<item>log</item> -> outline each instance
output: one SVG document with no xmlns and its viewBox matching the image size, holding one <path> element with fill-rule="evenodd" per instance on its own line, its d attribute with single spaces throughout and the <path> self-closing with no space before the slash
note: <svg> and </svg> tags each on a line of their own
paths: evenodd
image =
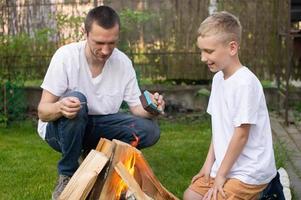
<svg viewBox="0 0 301 200">
<path fill-rule="evenodd" d="M 133 176 L 129 173 L 128 169 L 120 162 L 115 166 L 115 169 L 118 174 L 127 185 L 128 186 L 128 190 L 130 190 L 133 194 L 134 195 L 136 200 L 151 200 L 153 199 L 144 194 L 140 187 L 140 186 L 136 181 Z"/>
<path fill-rule="evenodd" d="M 78 169 L 72 177 L 66 187 L 62 193 L 59 197 L 59 200 L 75 199 L 82 200 L 86 199 L 94 184 L 98 175 L 102 170 L 106 164 L 108 160 L 108 159 L 103 153 L 93 150 L 92 149 Z"/>
<path fill-rule="evenodd" d="M 100 195 L 98 199 L 101 200 L 106 200 L 110 199 L 114 200 L 119 198 L 121 194 L 120 188 L 120 184 L 122 184 L 122 180 L 116 172 L 114 168 L 118 162 L 122 162 L 126 167 L 129 167 L 129 165 L 133 165 L 135 161 L 134 161 L 137 150 L 133 147 L 126 143 L 117 140 L 113 140 L 116 146 L 113 154 L 111 160 L 107 177 L 105 183 L 103 187 Z"/>
<path fill-rule="evenodd" d="M 88 198 L 90 200 L 92 200 L 99 199 L 100 195 L 108 174 L 109 167 L 111 163 L 113 152 L 115 148 L 116 144 L 109 140 L 104 138 L 101 138 L 96 148 L 96 150 L 105 154 L 109 159 L 109 161 L 104 168 L 104 170 L 99 174 L 95 183 L 92 189 L 91 193 Z"/>
<path fill-rule="evenodd" d="M 140 186 L 143 192 L 152 198 L 158 200 L 178 200 L 178 198 L 168 191 L 160 182 L 153 172 L 150 166 L 139 150 L 139 154 L 136 155 L 136 161 L 135 170 L 136 176 L 140 176 L 139 179 L 141 181 Z"/>
<path fill-rule="evenodd" d="M 178 200 L 178 198 L 165 189 L 156 177 L 140 151 L 126 143 L 116 140 L 111 141 L 105 139 L 101 139 L 96 148 L 96 150 L 92 150 L 75 173 L 66 187 L 59 199 L 88 199 L 93 200 L 97 199 L 102 200 L 119 200 L 123 198 L 123 194 L 130 194 L 130 197 L 124 196 L 128 199 L 143 200 L 150 200 L 154 199 L 159 200 Z M 92 191 L 89 195 L 89 193 L 93 187 Z"/>
</svg>

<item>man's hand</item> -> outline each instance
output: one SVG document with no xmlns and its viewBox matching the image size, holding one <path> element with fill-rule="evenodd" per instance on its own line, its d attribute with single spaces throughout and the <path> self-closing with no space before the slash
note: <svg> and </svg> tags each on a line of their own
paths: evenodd
<svg viewBox="0 0 301 200">
<path fill-rule="evenodd" d="M 160 110 L 163 115 L 164 113 L 165 105 L 165 101 L 163 100 L 163 96 L 161 95 L 157 92 L 153 94 L 153 100 L 152 98 L 153 102 L 157 105 L 158 110 Z"/>
<path fill-rule="evenodd" d="M 57 103 L 59 103 L 59 107 L 60 111 L 65 118 L 71 119 L 75 118 L 81 107 L 81 105 L 79 99 L 75 97 L 66 97 L 62 99 Z"/>
</svg>

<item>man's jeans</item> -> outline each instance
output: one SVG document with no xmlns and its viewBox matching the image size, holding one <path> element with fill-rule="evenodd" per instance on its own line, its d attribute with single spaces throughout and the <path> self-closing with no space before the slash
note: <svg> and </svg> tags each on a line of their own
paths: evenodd
<svg viewBox="0 0 301 200">
<path fill-rule="evenodd" d="M 78 160 L 83 150 L 88 151 L 95 148 L 102 137 L 110 140 L 117 139 L 135 146 L 139 149 L 150 146 L 156 143 L 160 136 L 160 131 L 158 125 L 155 121 L 121 113 L 105 115 L 88 115 L 88 108 L 86 104 L 83 104 L 77 116 L 73 119 L 62 117 L 55 121 L 48 123 L 47 127 L 45 141 L 54 149 L 62 153 L 62 158 L 58 164 L 58 173 L 62 175 L 72 176 L 78 167 Z M 73 96 L 78 98 L 82 102 L 87 102 L 85 96 L 79 92 L 71 92 L 66 96 Z"/>
</svg>

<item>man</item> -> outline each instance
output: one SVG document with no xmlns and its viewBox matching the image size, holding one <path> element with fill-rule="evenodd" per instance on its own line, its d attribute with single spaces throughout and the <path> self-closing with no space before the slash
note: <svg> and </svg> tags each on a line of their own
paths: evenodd
<svg viewBox="0 0 301 200">
<path fill-rule="evenodd" d="M 78 160 L 82 153 L 96 147 L 99 140 L 102 137 L 109 139 L 117 139 L 128 143 L 141 149 L 155 144 L 159 138 L 160 134 L 159 128 L 157 124 L 153 119 L 155 116 L 144 110 L 139 99 L 141 93 L 139 89 L 134 69 L 131 62 L 127 56 L 116 48 L 119 36 L 120 26 L 119 16 L 112 8 L 105 6 L 100 6 L 91 10 L 88 14 L 85 20 L 86 41 L 65 45 L 57 50 L 52 59 L 44 80 L 41 86 L 43 90 L 42 96 L 38 108 L 39 122 L 38 131 L 42 138 L 53 148 L 62 153 L 62 158 L 58 164 L 58 170 L 59 176 L 57 185 L 51 197 L 55 199 L 59 196 L 78 167 Z M 158 106 L 158 110 L 164 111 L 165 104 L 162 96 L 156 93 L 152 96 Z M 122 113 L 118 113 L 120 106 L 123 100 L 128 104 L 131 115 Z"/>
</svg>

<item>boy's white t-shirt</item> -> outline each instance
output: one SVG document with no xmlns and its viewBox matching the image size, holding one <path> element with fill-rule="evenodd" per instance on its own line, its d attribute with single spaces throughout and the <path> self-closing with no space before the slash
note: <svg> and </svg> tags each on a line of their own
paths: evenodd
<svg viewBox="0 0 301 200">
<path fill-rule="evenodd" d="M 211 170 L 211 176 L 215 177 L 226 153 L 229 144 L 234 132 L 235 127 L 238 127 L 243 124 L 251 124 L 249 136 L 247 143 L 226 178 L 235 178 L 245 183 L 254 185 L 265 184 L 271 181 L 276 176 L 276 171 L 273 148 L 272 141 L 272 136 L 269 117 L 264 94 L 263 89 L 260 82 L 254 74 L 246 67 L 241 67 L 231 76 L 225 80 L 222 70 L 218 72 L 213 76 L 212 89 L 208 105 L 207 112 L 211 115 L 212 129 L 212 135 L 215 157 L 216 159 Z"/>
<path fill-rule="evenodd" d="M 100 115 L 113 114 L 118 112 L 123 100 L 126 101 L 129 106 L 135 106 L 141 104 L 139 98 L 141 93 L 137 81 L 135 71 L 129 58 L 115 47 L 112 54 L 106 62 L 101 74 L 94 78 L 93 79 L 85 55 L 85 49 L 86 41 L 81 42 L 68 44 L 58 49 L 52 59 L 41 87 L 56 96 L 60 97 L 70 91 L 78 91 L 82 93 L 86 96 L 89 113 L 91 115 Z M 38 129 L 38 134 L 45 140 L 46 128 L 47 123 L 39 120 Z"/>
</svg>

